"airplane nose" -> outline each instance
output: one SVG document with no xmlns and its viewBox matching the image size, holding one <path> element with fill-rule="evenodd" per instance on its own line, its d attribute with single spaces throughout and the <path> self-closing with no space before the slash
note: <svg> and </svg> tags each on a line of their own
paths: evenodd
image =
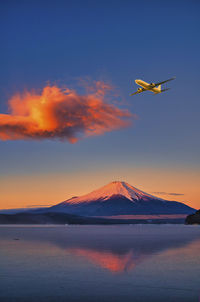
<svg viewBox="0 0 200 302">
<path fill-rule="evenodd" d="M 135 82 L 137 85 L 139 80 L 137 79 L 136 79 Z"/>
</svg>

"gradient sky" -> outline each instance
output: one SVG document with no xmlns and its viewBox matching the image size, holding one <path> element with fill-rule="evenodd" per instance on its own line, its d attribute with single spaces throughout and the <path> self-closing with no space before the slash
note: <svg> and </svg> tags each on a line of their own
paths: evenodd
<svg viewBox="0 0 200 302">
<path fill-rule="evenodd" d="M 47 83 L 78 88 L 79 79 L 103 80 L 112 84 L 118 93 L 117 100 L 122 108 L 126 108 L 138 116 L 131 127 L 84 139 L 74 144 L 52 141 L 0 141 L 0 208 L 8 208 L 55 204 L 72 196 L 87 193 L 113 180 L 123 180 L 149 193 L 160 192 L 159 196 L 172 200 L 185 201 L 189 206 L 200 208 L 200 141 L 199 137 L 200 123 L 199 115 L 200 109 L 199 91 L 200 63 L 199 57 L 200 49 L 199 31 L 200 27 L 199 11 L 200 5 L 199 1 L 57 1 L 7 1 L 0 3 L 0 34 L 1 38 L 0 61 L 1 70 L 0 75 L 0 113 L 7 113 L 7 101 L 14 93 L 34 89 L 42 89 Z M 131 97 L 128 95 L 136 90 L 135 79 L 140 77 L 148 82 L 155 82 L 167 79 L 175 75 L 177 80 L 167 83 L 171 90 L 156 96 L 148 92 Z M 171 192 L 185 195 L 168 195 Z"/>
</svg>

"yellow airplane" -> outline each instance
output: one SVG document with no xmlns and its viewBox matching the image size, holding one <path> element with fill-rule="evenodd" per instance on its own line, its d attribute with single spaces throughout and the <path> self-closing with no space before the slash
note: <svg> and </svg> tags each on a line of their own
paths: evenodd
<svg viewBox="0 0 200 302">
<path fill-rule="evenodd" d="M 168 90 L 170 89 L 168 88 L 161 90 L 161 84 L 163 84 L 167 82 L 175 79 L 175 77 L 174 77 L 172 78 L 171 78 L 167 80 L 161 82 L 155 83 L 150 83 L 150 84 L 143 81 L 144 80 L 136 79 L 135 82 L 136 84 L 142 87 L 143 88 L 138 88 L 136 92 L 131 94 L 130 96 L 140 93 L 144 91 L 151 91 L 155 93 L 153 94 L 157 94 Z"/>
</svg>

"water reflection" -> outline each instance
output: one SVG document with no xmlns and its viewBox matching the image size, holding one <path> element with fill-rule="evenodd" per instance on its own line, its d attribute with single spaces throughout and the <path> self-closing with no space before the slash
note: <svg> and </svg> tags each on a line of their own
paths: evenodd
<svg viewBox="0 0 200 302">
<path fill-rule="evenodd" d="M 107 270 L 113 273 L 126 272 L 134 269 L 139 264 L 153 255 L 172 250 L 184 248 L 199 239 L 200 232 L 199 228 L 180 226 L 130 226 L 113 227 L 93 226 L 72 226 L 68 227 L 31 228 L 22 227 L 4 229 L 0 236 L 0 240 L 13 240 L 15 237 L 21 239 L 17 241 L 12 241 L 13 248 L 27 249 L 27 244 L 29 247 L 29 253 L 34 253 L 38 251 L 41 253 L 48 249 L 60 249 L 67 254 L 79 259 L 86 260 L 92 264 Z"/>
<path fill-rule="evenodd" d="M 69 249 L 68 251 L 69 253 L 77 256 L 86 258 L 88 261 L 100 267 L 108 270 L 114 273 L 128 271 L 134 268 L 137 263 L 142 260 L 142 256 L 141 255 L 138 259 L 133 255 L 133 251 L 131 251 L 123 255 L 118 255 L 108 251 L 98 251 L 86 249 L 80 249 L 76 248 L 78 249 Z"/>
</svg>

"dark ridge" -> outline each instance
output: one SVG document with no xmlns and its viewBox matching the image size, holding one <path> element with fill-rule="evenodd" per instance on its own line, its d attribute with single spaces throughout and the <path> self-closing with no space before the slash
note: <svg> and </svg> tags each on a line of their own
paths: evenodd
<svg viewBox="0 0 200 302">
<path fill-rule="evenodd" d="M 86 224 L 90 225 L 101 224 L 107 225 L 116 224 L 136 224 L 140 223 L 149 224 L 154 223 L 158 224 L 165 223 L 184 223 L 184 219 L 180 218 L 168 219 L 149 219 L 151 220 L 145 219 L 117 219 L 105 218 L 87 217 L 83 217 L 75 215 L 72 215 L 64 213 L 53 213 L 47 212 L 49 213 L 44 213 L 38 214 L 34 213 L 29 213 L 7 214 L 0 214 L 0 224 Z"/>
<path fill-rule="evenodd" d="M 200 224 L 200 210 L 197 210 L 196 213 L 192 214 L 187 216 L 185 220 L 185 224 Z"/>
</svg>

